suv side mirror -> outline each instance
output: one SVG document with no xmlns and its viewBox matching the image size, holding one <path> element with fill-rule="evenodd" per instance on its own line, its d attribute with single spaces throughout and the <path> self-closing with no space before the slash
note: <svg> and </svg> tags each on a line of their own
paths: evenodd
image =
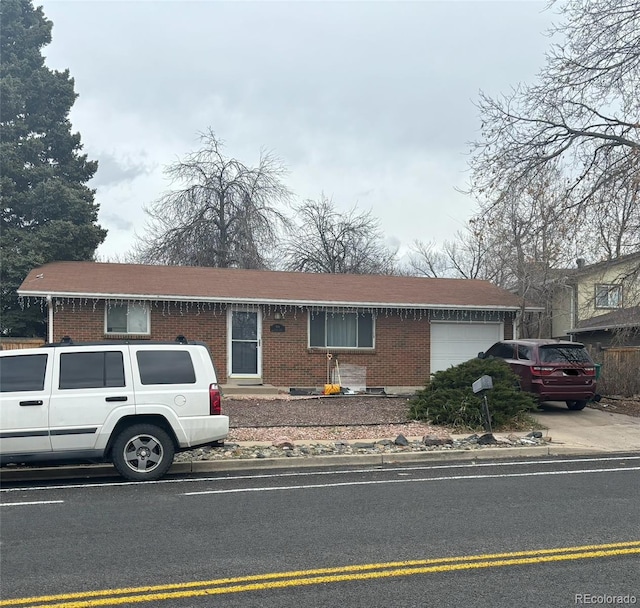
<svg viewBox="0 0 640 608">
<path fill-rule="evenodd" d="M 486 357 L 485 353 L 481 351 L 481 352 L 478 353 L 477 357 L 480 359 L 484 359 Z"/>
</svg>

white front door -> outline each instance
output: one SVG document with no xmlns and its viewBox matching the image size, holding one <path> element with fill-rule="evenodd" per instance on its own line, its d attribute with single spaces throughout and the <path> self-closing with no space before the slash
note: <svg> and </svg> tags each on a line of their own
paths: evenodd
<svg viewBox="0 0 640 608">
<path fill-rule="evenodd" d="M 228 318 L 229 353 L 229 376 L 235 378 L 260 378 L 262 374 L 261 339 L 261 316 L 258 310 L 232 309 Z"/>
</svg>

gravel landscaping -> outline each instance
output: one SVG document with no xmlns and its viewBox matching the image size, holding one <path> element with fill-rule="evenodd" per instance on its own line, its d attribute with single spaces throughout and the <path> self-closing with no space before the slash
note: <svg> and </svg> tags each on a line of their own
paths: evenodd
<svg viewBox="0 0 640 608">
<path fill-rule="evenodd" d="M 479 450 L 487 447 L 500 448 L 542 446 L 546 444 L 543 432 L 526 430 L 497 437 L 479 434 L 452 437 L 449 429 L 407 419 L 409 397 L 354 395 L 301 397 L 282 394 L 274 397 L 236 396 L 223 398 L 223 413 L 230 416 L 230 434 L 222 445 L 200 448 L 176 455 L 176 462 L 191 461 L 239 459 L 293 458 L 339 455 L 374 455 L 407 452 L 425 452 L 437 450 Z M 640 416 L 640 400 L 618 399 L 603 399 L 595 408 L 631 415 Z"/>
<path fill-rule="evenodd" d="M 409 397 L 396 397 L 357 395 L 310 397 L 292 397 L 285 394 L 274 397 L 236 397 L 223 399 L 223 412 L 230 417 L 230 432 L 228 441 L 273 441 L 286 436 L 290 440 L 341 440 L 394 438 L 398 435 L 413 436 L 435 435 L 445 437 L 449 435 L 448 430 L 421 422 L 407 420 Z"/>
</svg>

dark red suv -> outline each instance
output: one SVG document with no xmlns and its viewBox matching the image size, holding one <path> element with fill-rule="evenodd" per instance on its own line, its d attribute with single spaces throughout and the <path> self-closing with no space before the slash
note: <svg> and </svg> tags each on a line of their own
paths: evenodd
<svg viewBox="0 0 640 608">
<path fill-rule="evenodd" d="M 501 340 L 484 353 L 479 353 L 479 358 L 500 358 L 505 360 L 519 377 L 521 389 L 536 395 L 539 401 L 565 401 L 570 410 L 582 410 L 596 395 L 596 367 L 583 344 L 572 342 L 543 339 Z"/>
</svg>

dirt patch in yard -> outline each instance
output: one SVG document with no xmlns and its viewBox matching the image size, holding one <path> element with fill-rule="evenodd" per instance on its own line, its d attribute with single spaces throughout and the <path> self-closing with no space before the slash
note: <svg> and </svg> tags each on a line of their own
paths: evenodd
<svg viewBox="0 0 640 608">
<path fill-rule="evenodd" d="M 234 428 L 253 427 L 369 425 L 403 423 L 408 422 L 409 398 L 405 397 L 372 396 L 362 395 L 311 397 L 290 397 L 286 396 L 272 397 L 240 397 L 224 398 L 222 404 L 223 412 L 230 417 L 230 426 Z"/>
<path fill-rule="evenodd" d="M 640 396 L 630 397 L 609 396 L 607 397 L 603 397 L 599 403 L 589 403 L 588 407 L 612 413 L 628 415 L 629 416 L 640 417 Z"/>
<path fill-rule="evenodd" d="M 222 404 L 223 413 L 230 417 L 230 430 L 229 439 L 233 441 L 273 441 L 285 437 L 291 440 L 310 440 L 394 439 L 399 435 L 421 437 L 427 435 L 448 436 L 449 431 L 441 427 L 434 427 L 426 423 L 408 420 L 409 397 L 399 397 L 356 395 L 312 397 L 298 397 L 280 395 L 276 397 L 224 397 Z"/>
</svg>

